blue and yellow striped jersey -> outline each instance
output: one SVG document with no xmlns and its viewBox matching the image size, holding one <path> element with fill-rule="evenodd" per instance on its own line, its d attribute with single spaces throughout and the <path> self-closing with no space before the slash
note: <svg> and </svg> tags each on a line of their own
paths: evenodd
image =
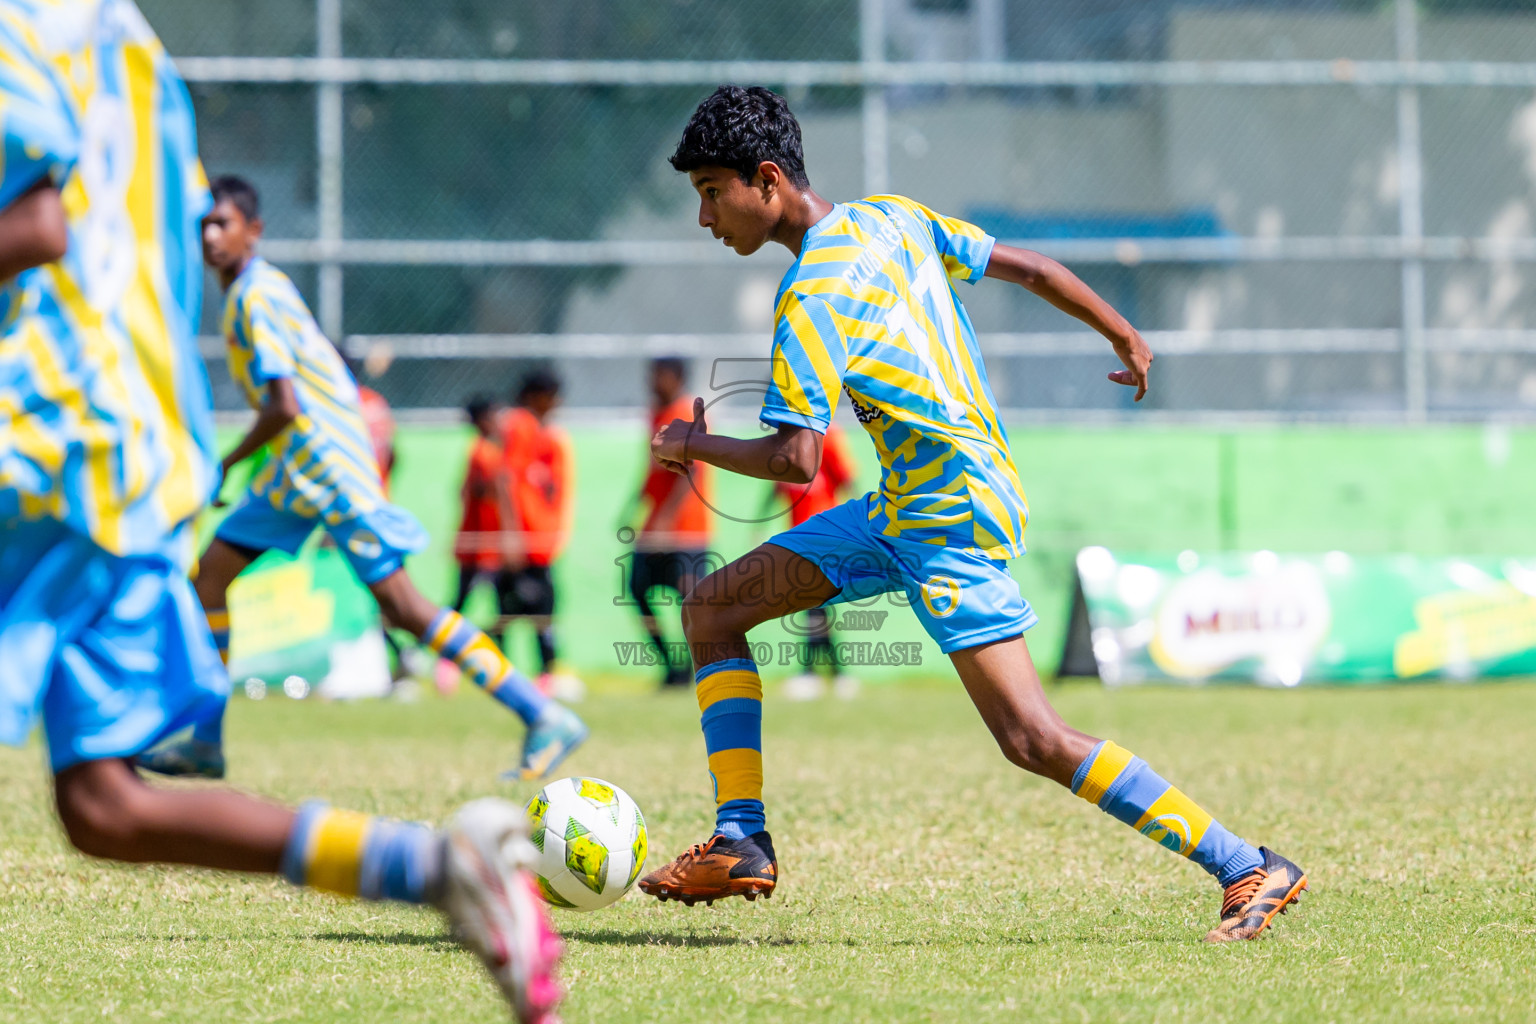
<svg viewBox="0 0 1536 1024">
<path fill-rule="evenodd" d="M 378 466 L 362 414 L 357 385 L 337 350 L 321 332 L 297 288 L 285 274 L 259 257 L 252 259 L 230 287 L 225 298 L 223 326 L 228 346 L 230 372 L 254 409 L 263 406 L 269 381 L 290 378 L 302 410 L 297 420 L 272 443 L 272 455 L 252 479 L 251 490 L 277 508 L 336 522 L 385 504 Z"/>
<path fill-rule="evenodd" d="M 190 520 L 207 502 L 216 482 L 211 396 L 205 369 L 195 347 L 194 326 L 201 299 L 200 221 L 208 206 L 206 182 L 196 154 L 193 111 L 187 91 L 155 35 L 130 0 L 0 0 L 0 129 L 3 133 L 0 208 L 45 181 L 59 187 L 68 225 L 68 253 L 58 262 L 28 270 L 0 287 L 0 520 L 55 518 L 116 555 L 163 555 L 185 565 L 191 558 Z"/>
<path fill-rule="evenodd" d="M 871 503 L 872 522 L 885 535 L 975 550 L 995 559 L 1023 554 L 1027 507 L 971 323 L 953 288 L 954 281 L 974 282 L 984 275 L 995 240 L 974 226 L 938 215 L 903 196 L 879 196 L 838 206 L 808 231 L 799 257 L 784 275 L 777 298 L 772 380 L 760 418 L 766 423 L 806 426 L 825 433 L 841 388 L 849 394 L 855 413 L 874 441 L 884 470 L 877 500 Z"/>
</svg>

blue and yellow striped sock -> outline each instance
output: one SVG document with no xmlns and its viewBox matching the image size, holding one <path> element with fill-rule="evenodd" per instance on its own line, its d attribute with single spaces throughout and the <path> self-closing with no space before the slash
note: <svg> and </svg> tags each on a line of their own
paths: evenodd
<svg viewBox="0 0 1536 1024">
<path fill-rule="evenodd" d="M 527 724 L 533 724 L 551 703 L 550 698 L 540 692 L 531 680 L 516 670 L 490 638 L 452 609 L 442 609 L 420 637 L 423 643 L 441 656 L 452 660 L 472 682 L 513 711 Z"/>
<path fill-rule="evenodd" d="M 765 829 L 765 807 L 762 799 L 763 781 L 761 746 L 762 690 L 756 664 L 749 658 L 719 660 L 697 670 L 696 691 L 717 807 L 716 834 L 738 839 Z"/>
<path fill-rule="evenodd" d="M 418 904 L 434 902 L 442 886 L 443 854 L 441 834 L 426 826 L 336 809 L 320 801 L 310 801 L 300 807 L 282 857 L 281 871 L 292 884 L 370 900 L 394 900 Z"/>
<path fill-rule="evenodd" d="M 1071 786 L 1072 792 L 1167 848 L 1197 862 L 1224 887 L 1263 864 L 1261 852 L 1214 821 L 1212 816 L 1150 769 L 1147 763 L 1111 741 L 1101 741 L 1075 771 Z"/>
<path fill-rule="evenodd" d="M 205 611 L 209 628 L 216 645 L 221 661 L 228 667 L 229 661 L 230 616 L 227 608 L 213 608 Z M 192 735 L 195 740 L 221 746 L 223 738 L 222 727 L 223 709 L 219 715 L 199 723 L 194 727 Z"/>
</svg>

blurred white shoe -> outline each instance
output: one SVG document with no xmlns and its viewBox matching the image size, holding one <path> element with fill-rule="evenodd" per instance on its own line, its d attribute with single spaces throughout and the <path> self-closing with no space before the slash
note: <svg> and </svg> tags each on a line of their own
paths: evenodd
<svg viewBox="0 0 1536 1024">
<path fill-rule="evenodd" d="M 402 703 L 415 703 L 420 701 L 422 693 L 422 687 L 418 680 L 410 676 L 405 676 L 395 682 L 388 695 L 389 699 Z"/>
<path fill-rule="evenodd" d="M 846 674 L 839 674 L 832 680 L 832 692 L 838 699 L 849 700 L 856 697 L 860 688 L 860 683 L 857 678 Z"/>
<path fill-rule="evenodd" d="M 400 654 L 400 666 L 403 671 L 422 684 L 432 684 L 435 678 L 435 666 L 438 659 L 434 653 L 420 646 L 403 648 Z"/>
<path fill-rule="evenodd" d="M 785 681 L 782 690 L 782 694 L 785 699 L 793 701 L 810 701 L 822 698 L 826 691 L 825 683 L 821 676 L 811 673 L 802 673 Z"/>
<path fill-rule="evenodd" d="M 518 806 L 497 798 L 483 798 L 464 805 L 445 831 L 444 889 L 438 903 L 452 922 L 461 941 L 480 958 L 504 994 L 520 1024 L 557 1024 L 554 1009 L 562 994 L 553 973 L 563 952 L 561 941 L 550 925 L 530 871 L 537 855 L 528 839 L 527 819 Z"/>
<path fill-rule="evenodd" d="M 564 703 L 580 703 L 586 695 L 586 687 L 580 678 L 566 671 L 557 671 L 542 674 L 535 682 L 541 691 Z"/>
</svg>

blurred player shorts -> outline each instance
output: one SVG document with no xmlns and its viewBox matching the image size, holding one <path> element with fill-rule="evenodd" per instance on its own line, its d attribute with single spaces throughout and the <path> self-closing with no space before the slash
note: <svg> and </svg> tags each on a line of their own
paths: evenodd
<svg viewBox="0 0 1536 1024">
<path fill-rule="evenodd" d="M 184 569 L 160 556 L 117 557 L 54 520 L 6 523 L 0 533 L 0 741 L 16 746 L 24 743 L 41 712 L 54 773 L 82 761 L 135 755 L 188 725 L 219 714 L 229 693 L 229 683 L 201 607 Z"/>
</svg>

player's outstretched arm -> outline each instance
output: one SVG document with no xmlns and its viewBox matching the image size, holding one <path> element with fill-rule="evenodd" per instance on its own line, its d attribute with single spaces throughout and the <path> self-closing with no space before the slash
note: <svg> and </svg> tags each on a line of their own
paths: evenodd
<svg viewBox="0 0 1536 1024">
<path fill-rule="evenodd" d="M 67 224 L 59 190 L 45 178 L 0 211 L 0 281 L 6 281 L 29 269 L 61 259 L 66 254 L 68 239 Z"/>
<path fill-rule="evenodd" d="M 994 247 L 984 275 L 1018 284 L 1093 328 L 1109 340 L 1125 369 L 1109 373 L 1109 380 L 1137 388 L 1135 400 L 1139 402 L 1148 390 L 1148 374 L 1153 355 L 1139 333 L 1124 318 L 1066 267 L 1040 253 L 999 244 Z"/>
<path fill-rule="evenodd" d="M 710 434 L 705 423 L 703 399 L 695 399 L 694 421 L 675 420 L 659 429 L 651 441 L 652 454 L 664 467 L 686 476 L 687 465 L 695 459 L 744 476 L 798 484 L 807 483 L 814 478 L 820 464 L 822 435 L 807 427 L 781 425 L 774 434 L 754 439 L 742 439 Z"/>
</svg>

